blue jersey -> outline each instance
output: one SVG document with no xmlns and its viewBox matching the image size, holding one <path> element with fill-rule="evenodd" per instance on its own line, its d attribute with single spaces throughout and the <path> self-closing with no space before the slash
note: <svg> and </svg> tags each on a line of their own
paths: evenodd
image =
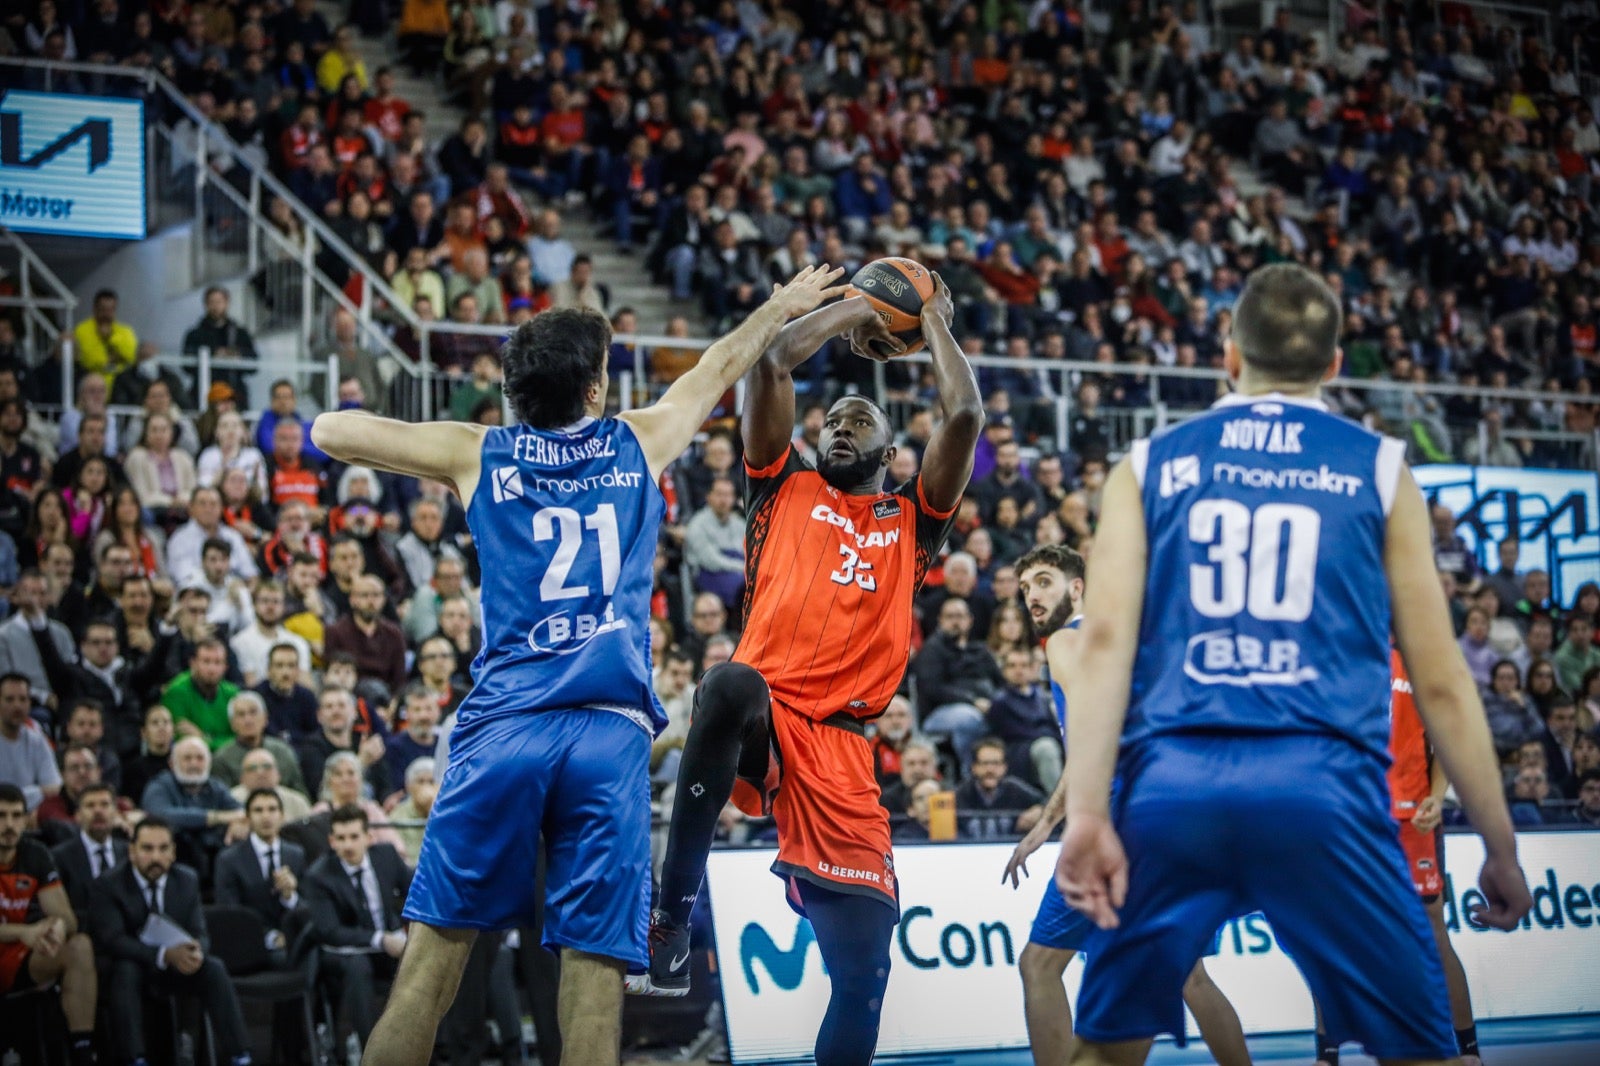
<svg viewBox="0 0 1600 1066">
<path fill-rule="evenodd" d="M 1062 734 L 1063 744 L 1066 737 L 1066 701 L 1064 691 L 1057 679 L 1051 678 L 1050 682 L 1052 698 L 1055 711 Z M 1079 628 L 1082 620 L 1082 615 L 1076 615 L 1061 628 L 1075 630 Z"/>
<path fill-rule="evenodd" d="M 1404 446 L 1329 412 L 1322 404 L 1275 395 L 1225 398 L 1207 412 L 1135 445 L 1129 456 L 1141 489 L 1148 543 L 1148 578 L 1124 740 L 1127 746 L 1160 734 L 1183 732 L 1303 733 L 1337 736 L 1387 762 L 1390 606 L 1383 558 L 1387 518 L 1403 466 Z"/>
<path fill-rule="evenodd" d="M 458 711 L 458 724 L 502 713 L 593 708 L 621 712 L 656 733 L 666 725 L 666 717 L 654 695 L 648 621 L 656 545 L 665 506 L 634 432 L 624 422 L 588 419 L 567 431 L 542 431 L 524 425 L 489 429 L 482 443 L 480 480 L 467 516 L 484 572 L 481 593 L 483 646 L 473 665 L 474 687 Z"/>
</svg>

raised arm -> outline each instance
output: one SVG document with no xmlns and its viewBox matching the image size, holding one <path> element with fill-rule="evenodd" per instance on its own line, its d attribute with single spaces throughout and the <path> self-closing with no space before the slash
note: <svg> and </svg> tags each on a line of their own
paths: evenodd
<svg viewBox="0 0 1600 1066">
<path fill-rule="evenodd" d="M 806 313 L 846 290 L 834 284 L 844 271 L 824 265 L 802 269 L 787 285 L 781 287 L 734 331 L 708 347 L 694 368 L 674 383 L 660 401 L 650 407 L 619 416 L 635 430 L 654 478 L 685 450 L 721 396 L 738 381 L 763 354 L 789 319 Z M 785 433 L 793 426 L 791 398 L 791 414 Z"/>
<path fill-rule="evenodd" d="M 954 309 L 950 291 L 936 273 L 937 294 L 925 303 L 921 314 L 922 332 L 931 356 L 938 391 L 944 417 L 930 438 L 924 454 L 920 478 L 925 501 L 929 507 L 942 512 L 956 509 L 969 481 L 973 467 L 975 446 L 984 423 L 983 403 L 974 372 L 951 331 Z"/>
<path fill-rule="evenodd" d="M 1529 891 L 1517 861 L 1517 843 L 1501 787 L 1500 773 L 1480 696 L 1455 640 L 1443 594 L 1435 575 L 1427 508 L 1408 468 L 1401 475 L 1386 532 L 1385 560 L 1396 641 L 1407 666 L 1417 706 L 1436 753 L 1474 827 L 1483 838 L 1487 852 L 1479 882 L 1488 904 L 1476 917 L 1481 923 L 1509 930 L 1531 906 Z"/>
<path fill-rule="evenodd" d="M 1127 709 L 1147 575 L 1147 540 L 1138 485 L 1128 461 L 1122 460 L 1107 479 L 1080 632 L 1078 654 L 1067 663 L 1062 682 L 1070 709 L 1065 774 L 1068 781 L 1067 823 L 1057 870 L 1057 882 L 1068 902 L 1103 928 L 1113 927 L 1127 887 L 1127 862 L 1109 818 L 1109 795 Z"/>
<path fill-rule="evenodd" d="M 865 297 L 853 296 L 827 307 L 819 308 L 783 327 L 747 376 L 747 391 L 741 426 L 746 460 L 752 468 L 766 468 L 778 459 L 790 442 L 796 419 L 793 370 L 813 356 L 829 338 L 870 324 L 877 319 Z"/>
<path fill-rule="evenodd" d="M 485 427 L 476 424 L 455 422 L 408 423 L 357 410 L 321 413 L 312 424 L 312 442 L 334 459 L 379 470 L 442 481 L 453 487 L 465 506 L 470 503 L 480 472 L 480 454 Z"/>
</svg>

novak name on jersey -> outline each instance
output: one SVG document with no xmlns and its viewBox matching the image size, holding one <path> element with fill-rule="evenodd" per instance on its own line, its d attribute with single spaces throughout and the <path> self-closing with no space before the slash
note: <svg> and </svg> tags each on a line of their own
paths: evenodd
<svg viewBox="0 0 1600 1066">
<path fill-rule="evenodd" d="M 1385 528 L 1403 463 L 1403 445 L 1329 412 L 1321 403 L 1275 396 L 1226 398 L 1209 411 L 1137 444 L 1130 455 L 1141 487 L 1149 544 L 1150 582 L 1142 622 L 1126 739 L 1131 742 L 1174 730 L 1318 733 L 1340 736 L 1387 761 L 1390 604 L 1382 567 Z"/>
<path fill-rule="evenodd" d="M 632 429 L 621 421 L 588 419 L 560 431 L 542 431 L 523 425 L 488 430 L 481 452 L 482 482 L 467 515 L 483 564 L 483 647 L 472 669 L 476 685 L 458 713 L 462 722 L 478 716 L 519 711 L 591 708 L 622 712 L 656 733 L 666 719 L 654 695 L 647 619 L 657 537 L 665 506 Z"/>
</svg>

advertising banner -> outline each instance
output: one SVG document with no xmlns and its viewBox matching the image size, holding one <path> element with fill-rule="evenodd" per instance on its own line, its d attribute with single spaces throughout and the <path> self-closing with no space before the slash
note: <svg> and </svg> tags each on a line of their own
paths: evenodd
<svg viewBox="0 0 1600 1066">
<path fill-rule="evenodd" d="M 1553 599 L 1563 606 L 1571 606 L 1577 588 L 1585 581 L 1600 581 L 1600 476 L 1593 471 L 1572 471 L 1450 465 L 1422 465 L 1412 470 L 1425 495 L 1450 508 L 1458 517 L 1457 531 L 1485 571 L 1491 573 L 1499 568 L 1495 547 L 1510 533 L 1520 539 L 1519 570 L 1542 569 L 1551 575 Z"/>
<path fill-rule="evenodd" d="M 1054 872 L 1055 846 L 1043 847 L 1027 864 L 1033 875 L 1016 891 L 999 881 L 1012 844 L 900 846 L 894 850 L 903 913 L 891 947 L 891 969 L 879 1047 L 880 1055 L 1024 1048 L 1026 1040 L 1017 962 L 1041 898 Z M 1600 833 L 1548 832 L 1520 835 L 1522 859 L 1536 904 L 1522 928 L 1509 934 L 1466 927 L 1461 916 L 1480 900 L 1475 886 L 1484 851 L 1476 835 L 1452 834 L 1446 844 L 1447 920 L 1470 981 L 1477 1016 L 1482 1020 L 1600 1013 L 1600 984 L 1592 980 L 1600 939 Z M 781 882 L 768 871 L 775 853 L 767 849 L 713 851 L 707 875 L 732 1058 L 735 1063 L 778 1062 L 809 1057 L 828 1000 L 828 985 L 811 928 L 786 905 Z M 1259 914 L 1234 920 L 1222 929 L 1219 955 L 1206 961 L 1208 972 L 1234 1003 L 1248 1034 L 1310 1030 L 1312 1023 L 1311 995 L 1265 919 Z M 1083 962 L 1076 958 L 1066 972 L 1069 997 L 1076 997 Z"/>
<path fill-rule="evenodd" d="M 19 231 L 86 236 L 140 239 L 146 235 L 146 179 L 143 101 L 130 99 L 12 90 L 0 94 L 0 226 Z"/>
</svg>

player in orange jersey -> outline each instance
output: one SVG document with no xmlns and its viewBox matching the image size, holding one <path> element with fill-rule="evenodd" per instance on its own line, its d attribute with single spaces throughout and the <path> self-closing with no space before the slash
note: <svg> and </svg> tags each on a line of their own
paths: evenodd
<svg viewBox="0 0 1600 1066">
<path fill-rule="evenodd" d="M 1450 941 L 1444 920 L 1442 802 L 1449 783 L 1440 764 L 1434 760 L 1399 649 L 1391 648 L 1391 764 L 1387 776 L 1391 799 L 1391 809 L 1416 892 L 1422 897 L 1441 956 L 1462 1066 L 1481 1066 L 1470 994 L 1463 967 Z M 1325 1043 L 1319 1011 L 1317 1063 L 1321 1066 L 1338 1066 L 1339 1049 Z"/>
<path fill-rule="evenodd" d="M 785 881 L 789 904 L 811 920 L 834 991 L 814 1050 L 820 1066 L 871 1062 L 898 908 L 887 811 L 881 807 L 864 723 L 882 714 L 903 678 L 911 647 L 914 595 L 944 541 L 970 474 L 984 410 L 972 370 L 950 331 L 952 299 L 942 282 L 920 313 L 945 417 L 927 444 L 921 474 L 886 492 L 883 476 L 895 454 L 888 416 L 864 397 L 845 397 L 827 411 L 814 468 L 790 444 L 796 415 L 792 371 L 814 353 L 828 334 L 852 328 L 853 299 L 815 313 L 787 327 L 750 375 L 742 428 L 749 481 L 746 628 L 732 662 L 714 668 L 702 679 L 682 760 L 657 912 L 652 916 L 650 993 L 682 995 L 688 989 L 689 922 L 717 818 L 730 796 L 749 814 L 771 813 L 779 831 L 779 853 L 772 869 Z M 889 338 L 874 324 L 852 330 L 852 350 L 866 356 L 869 341 Z"/>
</svg>

